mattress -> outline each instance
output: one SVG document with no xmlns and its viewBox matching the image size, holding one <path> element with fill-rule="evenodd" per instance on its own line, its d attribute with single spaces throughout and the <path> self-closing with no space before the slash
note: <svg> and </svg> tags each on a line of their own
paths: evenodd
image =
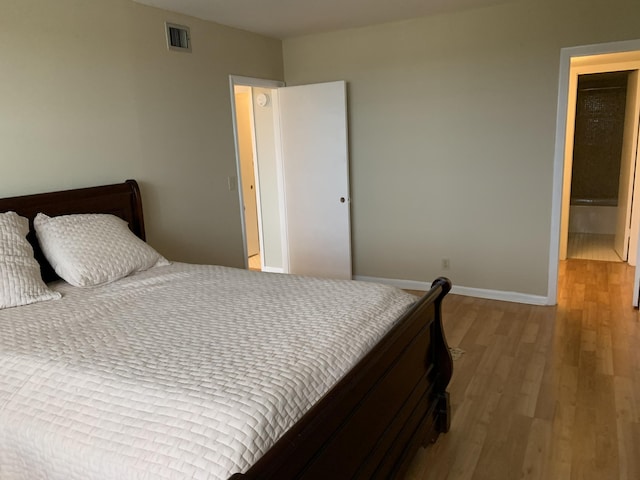
<svg viewBox="0 0 640 480">
<path fill-rule="evenodd" d="M 215 266 L 202 266 L 177 263 L 148 270 L 98 288 L 77 288 L 60 281 L 51 287 L 63 294 L 62 299 L 0 311 L 0 479 L 5 480 L 225 479 L 237 472 L 246 471 L 390 329 L 416 297 L 391 287 L 368 283 L 263 273 Z"/>
</svg>

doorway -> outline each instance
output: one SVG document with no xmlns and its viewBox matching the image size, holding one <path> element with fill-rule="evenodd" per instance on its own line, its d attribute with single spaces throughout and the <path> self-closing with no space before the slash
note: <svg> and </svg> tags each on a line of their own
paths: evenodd
<svg viewBox="0 0 640 480">
<path fill-rule="evenodd" d="M 569 222 L 566 258 L 573 259 L 626 262 L 628 257 L 629 233 L 627 228 L 617 228 L 617 221 L 626 222 L 625 213 L 632 208 L 632 195 L 619 195 L 628 185 L 635 172 L 635 162 L 624 162 L 626 171 L 621 171 L 624 141 L 635 142 L 632 135 L 625 136 L 625 122 L 634 123 L 633 115 L 626 116 L 628 87 L 635 88 L 635 82 L 630 80 L 630 71 L 579 74 L 577 84 L 571 179 L 565 179 L 565 185 L 570 189 Z M 633 104 L 628 107 L 633 110 Z"/>
<path fill-rule="evenodd" d="M 285 87 L 279 82 L 231 76 L 232 111 L 237 160 L 237 187 L 240 191 L 241 216 L 245 254 L 245 267 L 251 267 L 252 260 L 260 259 L 260 271 L 291 273 L 320 277 L 352 279 L 349 181 L 346 102 L 347 87 L 344 81 Z M 252 240 L 255 230 L 254 217 L 258 224 L 258 249 Z M 256 215 L 248 204 L 254 195 L 257 200 Z M 251 139 L 253 143 L 243 148 L 242 141 Z M 229 188 L 234 184 L 234 178 L 229 177 Z M 246 128 L 252 130 L 252 134 L 242 132 Z M 250 153 L 243 156 L 243 149 Z"/>
<path fill-rule="evenodd" d="M 273 100 L 274 92 L 278 87 L 283 86 L 282 82 L 264 80 L 241 77 L 232 77 L 231 81 L 233 114 L 237 156 L 237 180 L 241 201 L 241 216 L 245 254 L 245 268 L 276 273 L 287 272 L 283 252 L 283 200 L 281 196 L 280 175 L 276 148 L 277 124 L 275 116 Z M 230 179 L 230 187 L 234 180 Z"/>
<path fill-rule="evenodd" d="M 245 86 L 237 86 L 234 92 L 235 97 L 237 142 L 240 171 L 240 180 L 243 202 L 243 209 L 244 227 L 246 238 L 246 263 L 249 269 L 262 271 L 263 267 L 262 254 L 263 249 L 262 245 L 260 228 L 262 224 L 258 202 L 256 179 L 255 145 L 252 109 L 252 92 L 250 88 Z"/>
<path fill-rule="evenodd" d="M 629 198 L 633 197 L 634 190 L 638 193 L 639 176 L 633 175 L 637 158 L 638 124 L 640 113 L 640 85 L 638 81 L 638 70 L 640 70 L 640 40 L 606 44 L 566 48 L 561 50 L 560 74 L 555 152 L 549 265 L 548 304 L 557 304 L 558 270 L 559 260 L 566 259 L 569 226 L 570 184 L 572 170 L 577 89 L 579 75 L 612 72 L 632 71 L 627 89 L 627 102 L 624 137 L 633 141 L 624 141 L 620 172 L 631 172 L 627 181 L 620 180 L 618 205 L 627 205 L 627 208 L 619 208 L 616 214 L 616 229 L 622 229 L 626 232 L 621 237 L 626 240 L 626 255 L 630 265 L 635 265 L 638 252 L 638 239 L 640 228 L 640 195 L 635 196 L 633 209 Z M 636 279 L 640 281 L 640 270 L 636 268 Z M 634 296 L 634 303 L 637 307 L 638 297 L 637 292 Z"/>
</svg>

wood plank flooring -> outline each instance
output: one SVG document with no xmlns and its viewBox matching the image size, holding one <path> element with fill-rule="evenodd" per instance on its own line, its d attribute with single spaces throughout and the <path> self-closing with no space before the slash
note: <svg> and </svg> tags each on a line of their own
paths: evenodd
<svg viewBox="0 0 640 480">
<path fill-rule="evenodd" d="M 509 480 L 513 479 L 576 480 L 640 480 L 640 327 L 638 311 L 631 307 L 633 268 L 626 264 L 571 259 L 560 264 L 559 303 L 556 307 L 533 306 L 450 295 L 444 303 L 444 323 L 449 345 L 466 351 L 454 364 L 454 375 L 449 388 L 453 412 L 450 432 L 440 436 L 436 443 L 418 452 L 406 476 L 406 480 Z"/>
<path fill-rule="evenodd" d="M 248 257 L 248 269 L 250 270 L 261 271 L 261 261 L 260 254 L 257 254 L 252 256 Z"/>
</svg>

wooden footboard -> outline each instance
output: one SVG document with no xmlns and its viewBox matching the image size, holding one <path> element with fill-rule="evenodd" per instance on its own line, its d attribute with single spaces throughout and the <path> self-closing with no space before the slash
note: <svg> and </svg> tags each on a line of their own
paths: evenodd
<svg viewBox="0 0 640 480">
<path fill-rule="evenodd" d="M 427 293 L 411 308 L 377 346 L 259 460 L 247 473 L 233 475 L 232 480 L 305 479 L 371 479 L 401 478 L 409 462 L 420 446 L 434 440 L 439 433 L 448 431 L 450 415 L 449 401 L 446 389 L 452 374 L 452 360 L 443 331 L 441 317 L 441 302 L 452 286 L 447 278 L 438 278 Z"/>
</svg>

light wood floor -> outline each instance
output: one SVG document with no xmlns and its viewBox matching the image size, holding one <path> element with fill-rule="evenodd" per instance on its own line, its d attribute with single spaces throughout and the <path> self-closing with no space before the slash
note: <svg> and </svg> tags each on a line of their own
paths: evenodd
<svg viewBox="0 0 640 480">
<path fill-rule="evenodd" d="M 578 480 L 640 479 L 640 328 L 638 312 L 631 307 L 633 268 L 626 264 L 579 260 L 569 260 L 560 264 L 559 303 L 557 307 L 532 306 L 449 295 L 444 304 L 444 324 L 450 346 L 463 348 L 467 353 L 454 363 L 454 373 L 450 388 L 453 414 L 450 432 L 440 436 L 436 443 L 418 452 L 407 475 L 406 480 L 509 480 L 513 479 Z"/>
<path fill-rule="evenodd" d="M 248 257 L 248 268 L 251 270 L 261 271 L 261 261 L 260 254 L 257 254 L 252 256 Z"/>
</svg>

